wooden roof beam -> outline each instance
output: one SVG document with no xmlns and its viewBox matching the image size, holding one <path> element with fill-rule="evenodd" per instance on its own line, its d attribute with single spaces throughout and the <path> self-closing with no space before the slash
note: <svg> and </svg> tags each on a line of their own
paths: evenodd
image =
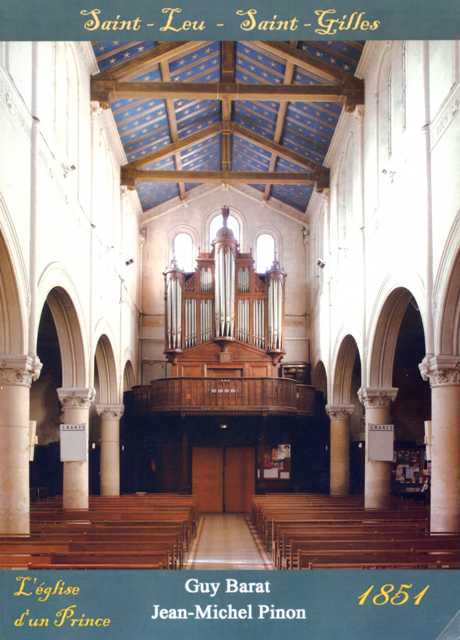
<svg viewBox="0 0 460 640">
<path fill-rule="evenodd" d="M 248 84 L 234 83 L 192 83 L 170 82 L 121 82 L 110 80 L 99 80 L 93 77 L 91 87 L 91 99 L 100 102 L 108 108 L 110 102 L 120 99 L 137 99 L 141 100 L 156 99 L 178 99 L 219 100 L 227 99 L 236 100 L 292 102 L 296 101 L 309 103 L 318 102 L 332 102 L 343 104 L 348 111 L 353 111 L 356 106 L 364 103 L 364 85 L 363 81 L 358 81 L 359 85 L 347 83 L 340 85 L 321 84 L 309 85 Z"/>
<path fill-rule="evenodd" d="M 280 59 L 287 63 L 293 64 L 299 68 L 324 80 L 341 83 L 341 82 L 358 80 L 352 74 L 311 55 L 305 51 L 297 48 L 291 44 L 283 42 L 256 41 L 249 43 L 270 57 Z"/>
<path fill-rule="evenodd" d="M 221 144 L 221 171 L 230 171 L 232 167 L 232 138 L 231 131 L 228 125 L 231 121 L 232 109 L 232 101 L 228 98 L 223 98 L 221 105 L 221 117 L 223 128 L 223 132 Z M 231 41 L 223 41 L 221 47 L 221 83 L 235 83 L 235 63 L 236 49 L 235 42 Z"/>
<path fill-rule="evenodd" d="M 198 143 L 209 139 L 220 133 L 222 130 L 222 123 L 217 123 L 190 135 L 185 138 L 177 140 L 156 151 L 149 153 L 125 166 L 132 168 L 138 168 L 143 166 L 163 159 L 186 149 Z"/>
<path fill-rule="evenodd" d="M 305 173 L 271 172 L 242 172 L 220 171 L 167 171 L 161 170 L 153 171 L 133 169 L 123 166 L 121 176 L 122 184 L 134 189 L 136 184 L 142 182 L 148 182 L 152 183 L 161 182 L 182 182 L 209 184 L 265 184 L 269 183 L 274 184 L 302 184 L 308 186 L 314 186 L 315 182 L 315 177 Z"/>
<path fill-rule="evenodd" d="M 274 135 L 274 140 L 275 144 L 280 144 L 282 139 L 287 111 L 289 104 L 286 102 L 279 105 Z M 287 60 L 285 68 L 285 72 L 283 82 L 284 85 L 291 85 L 293 80 L 295 68 L 294 64 Z M 278 156 L 277 152 L 273 152 L 270 160 L 269 171 L 275 171 Z M 267 202 L 270 197 L 272 185 L 267 183 L 263 197 Z"/>
<path fill-rule="evenodd" d="M 174 101 L 171 99 L 166 99 L 166 105 L 167 117 L 171 140 L 173 144 L 179 140 L 177 122 L 175 111 Z M 169 63 L 166 59 L 160 62 L 160 69 L 162 80 L 169 83 L 171 79 L 170 76 Z M 181 171 L 183 167 L 179 150 L 174 153 L 175 167 L 177 171 Z M 186 198 L 186 191 L 184 181 L 179 181 L 178 185 L 179 191 L 179 197 L 183 202 Z"/>
<path fill-rule="evenodd" d="M 188 54 L 206 45 L 208 41 L 189 41 L 175 42 L 172 41 L 168 42 L 161 42 L 155 47 L 146 51 L 140 55 L 116 65 L 94 76 L 94 80 L 127 80 L 152 70 L 156 66 L 163 62 L 167 62 Z"/>
<path fill-rule="evenodd" d="M 327 171 L 326 168 L 319 164 L 288 148 L 281 145 L 281 144 L 268 139 L 236 123 L 232 123 L 231 126 L 233 133 L 257 145 L 265 150 L 307 169 L 311 171 L 318 172 Z"/>
<path fill-rule="evenodd" d="M 312 171 L 315 175 L 328 177 L 329 171 L 327 168 L 310 160 L 290 149 L 265 138 L 241 125 L 233 122 L 229 122 L 224 126 L 229 128 L 232 133 L 241 137 L 255 144 L 263 149 L 287 160 L 297 164 L 307 170 Z M 180 151 L 184 151 L 196 144 L 207 140 L 225 131 L 223 123 L 217 123 L 200 131 L 168 145 L 157 151 L 148 154 L 124 166 L 127 170 L 132 169 L 138 169 L 150 163 L 158 161 L 175 154 Z"/>
</svg>

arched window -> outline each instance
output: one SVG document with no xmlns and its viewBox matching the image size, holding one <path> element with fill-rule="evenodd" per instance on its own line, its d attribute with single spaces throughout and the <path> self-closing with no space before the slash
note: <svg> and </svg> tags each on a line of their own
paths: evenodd
<svg viewBox="0 0 460 640">
<path fill-rule="evenodd" d="M 180 232 L 174 237 L 173 244 L 173 252 L 179 268 L 186 272 L 192 272 L 195 268 L 194 259 L 193 240 L 190 234 L 184 232 Z"/>
<path fill-rule="evenodd" d="M 209 239 L 211 245 L 213 242 L 219 229 L 223 227 L 223 217 L 221 212 L 212 219 L 210 224 L 209 233 Z M 240 225 L 237 219 L 234 215 L 230 214 L 227 223 L 228 228 L 232 230 L 236 240 L 240 244 Z"/>
<path fill-rule="evenodd" d="M 275 241 L 272 235 L 265 233 L 258 236 L 256 246 L 256 271 L 259 273 L 265 273 L 272 265 L 275 258 Z"/>
</svg>

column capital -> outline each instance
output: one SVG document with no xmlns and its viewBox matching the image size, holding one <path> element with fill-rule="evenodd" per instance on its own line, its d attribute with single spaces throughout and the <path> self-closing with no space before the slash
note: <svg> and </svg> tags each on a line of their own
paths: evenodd
<svg viewBox="0 0 460 640">
<path fill-rule="evenodd" d="M 21 355 L 0 355 L 0 385 L 9 386 L 23 386 L 30 387 L 33 381 L 37 380 L 40 374 L 42 364 L 37 356 Z"/>
<path fill-rule="evenodd" d="M 460 356 L 444 355 L 426 356 L 419 365 L 419 369 L 423 380 L 430 382 L 431 387 L 448 386 L 460 386 Z"/>
<path fill-rule="evenodd" d="M 393 387 L 383 388 L 364 387 L 359 389 L 358 396 L 361 403 L 367 408 L 384 408 L 390 405 L 397 397 L 398 389 Z"/>
<path fill-rule="evenodd" d="M 95 391 L 93 387 L 85 388 L 64 388 L 60 387 L 57 391 L 60 403 L 62 404 L 63 408 L 88 409 L 95 399 Z"/>
<path fill-rule="evenodd" d="M 124 411 L 124 405 L 120 404 L 96 404 L 96 410 L 99 415 L 116 419 L 120 420 L 123 415 Z"/>
<path fill-rule="evenodd" d="M 353 414 L 354 410 L 354 405 L 348 405 L 344 404 L 342 405 L 327 405 L 325 409 L 329 416 L 336 419 L 340 420 L 344 420 Z"/>
</svg>

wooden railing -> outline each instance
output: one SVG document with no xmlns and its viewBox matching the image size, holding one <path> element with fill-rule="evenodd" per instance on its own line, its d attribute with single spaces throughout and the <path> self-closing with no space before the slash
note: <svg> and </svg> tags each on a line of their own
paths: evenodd
<svg viewBox="0 0 460 640">
<path fill-rule="evenodd" d="M 312 415 L 314 408 L 314 390 L 312 386 L 298 384 L 293 380 L 286 378 L 221 378 L 178 377 L 153 380 L 150 385 L 138 386 L 133 389 L 136 409 L 140 413 L 161 412 L 202 413 L 241 413 L 245 414 L 260 413 L 299 414 Z"/>
</svg>

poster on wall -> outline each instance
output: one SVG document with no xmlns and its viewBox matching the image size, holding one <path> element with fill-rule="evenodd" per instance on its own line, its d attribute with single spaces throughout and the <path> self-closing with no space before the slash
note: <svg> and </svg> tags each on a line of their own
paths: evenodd
<svg viewBox="0 0 460 640">
<path fill-rule="evenodd" d="M 169 3 L 159 0 L 0 1 L 0 511 L 0 640 L 183 640 L 276 640 L 460 640 L 460 496 L 456 467 L 459 458 L 457 402 L 460 374 L 458 350 L 457 291 L 460 257 L 458 166 L 460 131 L 460 2 L 452 0 L 371 0 L 316 3 L 312 0 L 185 0 Z M 391 369 L 404 306 L 420 316 L 427 415 L 415 415 L 409 426 L 425 424 L 426 454 L 394 448 L 404 389 L 391 387 Z M 61 410 L 60 453 L 63 491 L 40 502 L 29 503 L 29 465 L 48 465 L 43 423 Z M 358 397 L 367 421 L 362 495 L 350 495 L 350 435 Z M 206 444 L 212 461 L 193 477 L 193 451 L 211 433 Z M 198 514 L 194 493 L 200 486 L 217 511 Z M 315 490 L 296 482 L 303 464 L 310 464 Z M 36 380 L 43 365 L 42 391 L 54 412 L 42 411 Z M 54 392 L 65 380 L 73 394 L 59 407 Z M 269 249 L 262 274 L 252 270 L 261 255 L 263 241 Z M 257 480 L 262 490 L 251 494 L 248 512 L 240 499 Z M 211 243 L 208 237 L 221 206 L 226 214 Z M 202 343 L 214 367 L 193 360 Z M 137 421 L 150 449 L 137 441 L 129 420 Z M 98 455 L 88 460 L 88 435 L 98 441 Z M 298 460 L 297 442 L 319 454 Z M 137 372 L 160 379 L 155 394 Z M 40 303 L 50 328 L 40 340 Z M 152 255 L 174 268 L 149 270 Z M 355 333 L 357 358 L 351 365 L 349 331 Z M 241 362 L 243 352 L 253 358 L 252 376 Z M 390 494 L 392 482 L 401 494 L 397 509 Z M 215 236 L 222 245 L 214 277 Z M 55 336 L 66 357 L 48 348 Z M 315 380 L 312 366 L 320 362 L 325 375 Z M 408 331 L 416 334 L 414 316 L 406 315 Z M 373 337 L 382 338 L 381 350 L 371 351 Z M 265 437 L 278 419 L 278 436 Z M 444 325 L 435 314 L 449 308 Z M 47 376 L 54 357 L 57 375 Z M 210 203 L 217 192 L 226 201 Z M 422 256 L 411 272 L 406 265 Z M 163 490 L 164 476 L 174 491 Z M 236 521 L 236 535 L 225 537 Z"/>
<path fill-rule="evenodd" d="M 291 444 L 278 444 L 277 446 L 266 446 L 263 455 L 263 471 L 262 476 L 264 479 L 277 480 L 290 480 L 291 476 Z M 259 478 L 260 476 L 260 469 L 259 471 Z"/>
</svg>

